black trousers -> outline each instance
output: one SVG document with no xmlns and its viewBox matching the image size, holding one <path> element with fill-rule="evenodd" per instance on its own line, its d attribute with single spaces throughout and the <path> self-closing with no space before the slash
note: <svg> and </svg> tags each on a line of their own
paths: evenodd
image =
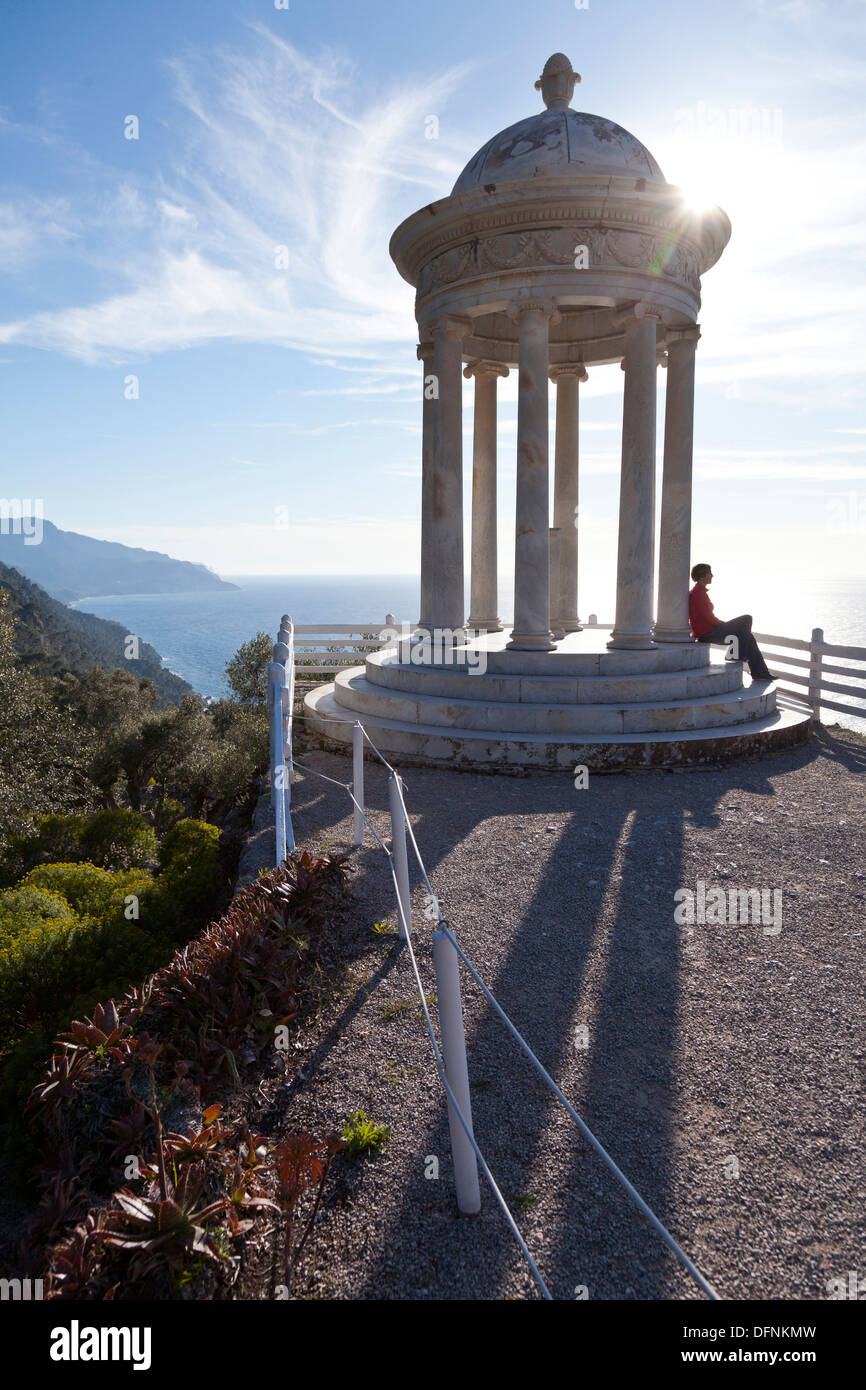
<svg viewBox="0 0 866 1390">
<path fill-rule="evenodd" d="M 752 631 L 752 615 L 745 614 L 717 625 L 698 639 L 700 642 L 718 645 L 728 645 L 731 635 L 737 639 L 733 649 L 734 658 L 747 662 L 752 677 L 757 680 L 772 679 Z"/>
</svg>

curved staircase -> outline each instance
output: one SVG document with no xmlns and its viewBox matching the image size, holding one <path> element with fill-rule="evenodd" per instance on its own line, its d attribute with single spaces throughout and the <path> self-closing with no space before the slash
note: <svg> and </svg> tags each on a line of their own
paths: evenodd
<svg viewBox="0 0 866 1390">
<path fill-rule="evenodd" d="M 370 654 L 364 666 L 349 668 L 305 696 L 305 714 L 320 735 L 337 744 L 351 743 L 351 723 L 361 721 L 378 747 L 399 757 L 402 763 L 443 764 L 471 769 L 572 769 L 578 764 L 603 769 L 708 762 L 754 755 L 806 740 L 811 724 L 807 713 L 776 709 L 776 685 L 771 681 L 743 683 L 743 663 L 725 661 L 724 650 L 698 644 L 662 644 L 649 651 L 607 651 L 606 631 L 588 629 L 568 636 L 551 652 L 505 650 L 508 633 L 481 634 L 456 647 L 451 662 L 416 664 L 420 654 L 407 642 Z"/>
</svg>

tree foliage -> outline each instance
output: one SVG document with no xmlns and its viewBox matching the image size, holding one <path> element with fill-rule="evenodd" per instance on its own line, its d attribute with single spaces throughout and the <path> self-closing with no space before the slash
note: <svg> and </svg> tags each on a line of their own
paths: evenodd
<svg viewBox="0 0 866 1390">
<path fill-rule="evenodd" d="M 242 644 L 226 666 L 227 681 L 235 699 L 243 703 L 267 703 L 267 671 L 273 659 L 273 641 L 265 632 L 258 632 L 253 638 Z"/>
</svg>

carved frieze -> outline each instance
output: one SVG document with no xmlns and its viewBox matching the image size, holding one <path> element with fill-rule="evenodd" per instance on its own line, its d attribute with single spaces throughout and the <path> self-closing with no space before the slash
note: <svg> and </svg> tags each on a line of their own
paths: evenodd
<svg viewBox="0 0 866 1390">
<path fill-rule="evenodd" d="M 456 247 L 449 248 L 432 257 L 422 268 L 417 287 L 419 301 L 441 287 L 478 278 L 486 273 L 546 266 L 570 266 L 578 272 L 583 269 L 620 269 L 638 270 L 676 280 L 698 293 L 700 287 L 698 252 L 689 243 L 677 240 L 672 234 L 577 224 L 568 227 L 510 232 L 476 237 Z"/>
</svg>

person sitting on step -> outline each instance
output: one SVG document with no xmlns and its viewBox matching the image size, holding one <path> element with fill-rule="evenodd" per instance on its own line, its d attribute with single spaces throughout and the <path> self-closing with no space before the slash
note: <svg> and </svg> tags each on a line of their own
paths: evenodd
<svg viewBox="0 0 866 1390">
<path fill-rule="evenodd" d="M 714 577 L 710 564 L 700 563 L 693 567 L 691 574 L 694 585 L 689 594 L 689 618 L 693 635 L 700 642 L 730 646 L 732 659 L 745 660 L 753 680 L 773 680 L 752 631 L 752 616 L 748 614 L 741 615 L 731 620 L 720 622 L 715 615 L 707 590 Z"/>
</svg>

